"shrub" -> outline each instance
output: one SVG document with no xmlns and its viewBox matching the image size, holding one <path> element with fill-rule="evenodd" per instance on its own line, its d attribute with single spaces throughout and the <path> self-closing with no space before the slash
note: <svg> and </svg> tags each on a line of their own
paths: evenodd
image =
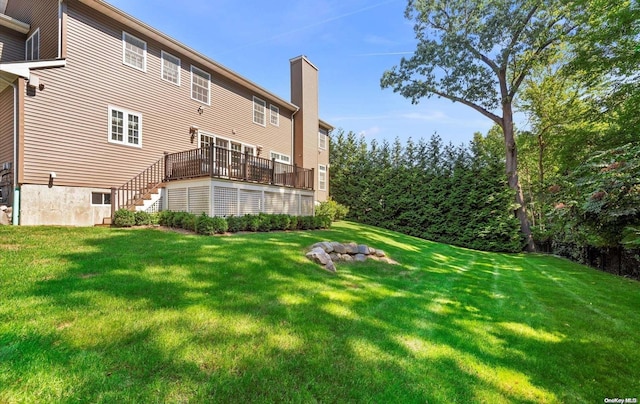
<svg viewBox="0 0 640 404">
<path fill-rule="evenodd" d="M 165 210 L 167 211 L 163 211 L 159 212 L 158 217 L 158 223 L 162 226 L 171 226 L 171 223 L 174 212 L 169 210 Z"/>
<path fill-rule="evenodd" d="M 173 227 L 182 228 L 188 230 L 195 230 L 195 215 L 185 212 L 179 211 L 181 212 L 175 212 L 172 222 L 171 226 Z"/>
<path fill-rule="evenodd" d="M 297 216 L 291 216 L 290 219 L 290 223 L 288 228 L 292 230 L 296 230 L 298 229 L 299 221 L 299 217 Z"/>
<path fill-rule="evenodd" d="M 115 212 L 113 220 L 113 225 L 117 227 L 130 227 L 135 225 L 135 213 L 126 209 L 120 209 Z"/>
<path fill-rule="evenodd" d="M 204 212 L 199 216 L 197 217 L 196 222 L 196 233 L 203 235 L 213 235 L 215 232 L 215 225 L 214 218 L 209 217 Z"/>
<path fill-rule="evenodd" d="M 274 215 L 272 218 L 272 229 L 275 230 L 288 230 L 291 222 L 291 216 L 284 214 L 277 214 L 279 215 Z"/>
<path fill-rule="evenodd" d="M 148 225 L 152 224 L 151 215 L 148 213 L 144 211 L 137 211 L 134 213 L 135 219 L 135 225 L 139 226 L 144 225 Z"/>
<path fill-rule="evenodd" d="M 254 232 L 257 231 L 260 223 L 260 218 L 256 215 L 248 214 L 244 216 L 245 224 L 245 230 Z"/>
<path fill-rule="evenodd" d="M 314 218 L 316 222 L 316 224 L 315 222 L 316 228 L 327 229 L 331 227 L 332 220 L 329 216 L 325 215 L 320 215 L 322 216 L 315 216 Z"/>
<path fill-rule="evenodd" d="M 223 217 L 214 217 L 213 219 L 214 227 L 214 231 L 219 234 L 222 234 L 228 231 L 228 224 L 225 218 Z"/>
<path fill-rule="evenodd" d="M 228 226 L 228 231 L 231 232 L 236 232 L 245 231 L 247 226 L 247 217 L 245 216 L 230 216 L 226 218 L 226 219 Z"/>
<path fill-rule="evenodd" d="M 299 219 L 299 229 L 304 230 L 314 229 L 315 221 L 314 216 L 300 216 Z"/>
<path fill-rule="evenodd" d="M 340 220 L 345 218 L 348 213 L 349 208 L 341 204 L 330 198 L 326 201 L 322 202 L 316 207 L 315 212 L 315 216 L 328 216 L 331 221 L 335 221 Z"/>
<path fill-rule="evenodd" d="M 269 232 L 272 228 L 272 215 L 264 214 L 262 213 L 258 215 L 259 222 L 258 227 L 258 231 L 263 232 Z"/>
</svg>

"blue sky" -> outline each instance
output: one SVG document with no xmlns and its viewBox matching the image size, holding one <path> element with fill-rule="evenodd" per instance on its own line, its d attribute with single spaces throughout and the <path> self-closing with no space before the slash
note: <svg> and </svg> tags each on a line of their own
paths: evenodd
<svg viewBox="0 0 640 404">
<path fill-rule="evenodd" d="M 388 89 L 382 90 L 379 83 L 383 72 L 398 64 L 402 56 L 410 56 L 416 44 L 412 22 L 403 18 L 407 0 L 307 0 L 285 1 L 190 0 L 181 2 L 173 0 L 106 0 L 120 9 L 189 46 L 283 98 L 290 101 L 289 59 L 304 54 L 319 68 L 320 117 L 337 128 L 364 134 L 367 139 L 383 140 L 428 138 L 436 131 L 446 142 L 467 143 L 476 131 L 487 132 L 492 125 L 491 121 L 468 107 L 438 98 L 425 99 L 416 105 Z"/>
</svg>

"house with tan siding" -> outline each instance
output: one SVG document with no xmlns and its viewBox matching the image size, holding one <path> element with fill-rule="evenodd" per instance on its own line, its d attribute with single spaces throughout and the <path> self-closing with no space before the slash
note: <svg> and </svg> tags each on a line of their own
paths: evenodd
<svg viewBox="0 0 640 404">
<path fill-rule="evenodd" d="M 0 204 L 12 207 L 14 225 L 90 225 L 108 223 L 115 209 L 123 208 L 152 211 L 167 209 L 224 216 L 263 212 L 311 215 L 315 204 L 329 197 L 329 135 L 332 127 L 318 116 L 318 69 L 303 55 L 290 60 L 291 98 L 287 101 L 198 52 L 101 0 L 0 0 Z"/>
</svg>

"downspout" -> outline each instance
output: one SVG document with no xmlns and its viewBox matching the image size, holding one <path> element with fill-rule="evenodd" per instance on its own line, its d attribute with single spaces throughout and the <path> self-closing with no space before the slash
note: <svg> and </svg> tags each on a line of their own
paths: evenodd
<svg viewBox="0 0 640 404">
<path fill-rule="evenodd" d="M 292 113 L 291 118 L 292 125 L 291 126 L 291 131 L 292 147 L 292 151 L 291 155 L 293 158 L 295 163 L 295 122 L 294 117 L 296 114 L 301 109 L 298 107 L 296 107 L 296 110 Z"/>
<path fill-rule="evenodd" d="M 62 4 L 63 0 L 59 0 L 58 3 L 58 51 L 57 58 L 61 60 L 62 54 Z"/>
<path fill-rule="evenodd" d="M 19 225 L 20 191 L 17 182 L 17 138 L 18 132 L 17 127 L 18 121 L 17 94 L 17 84 L 0 77 L 1 80 L 7 84 L 12 86 L 14 95 L 14 109 L 13 130 L 14 134 L 13 139 L 13 161 L 12 165 L 13 177 L 13 184 L 14 190 L 12 200 L 12 225 Z"/>
</svg>

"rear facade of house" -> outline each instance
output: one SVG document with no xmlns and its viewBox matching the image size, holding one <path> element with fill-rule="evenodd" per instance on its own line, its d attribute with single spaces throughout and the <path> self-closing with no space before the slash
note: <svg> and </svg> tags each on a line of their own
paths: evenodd
<svg viewBox="0 0 640 404">
<path fill-rule="evenodd" d="M 35 225 L 42 224 L 90 226 L 107 222 L 116 208 L 155 210 L 168 209 L 227 216 L 261 212 L 312 215 L 314 204 L 328 197 L 329 125 L 318 118 L 318 70 L 304 55 L 290 60 L 291 98 L 288 102 L 236 73 L 100 0 L 0 0 L 0 204 L 12 207 L 13 224 Z"/>
</svg>

